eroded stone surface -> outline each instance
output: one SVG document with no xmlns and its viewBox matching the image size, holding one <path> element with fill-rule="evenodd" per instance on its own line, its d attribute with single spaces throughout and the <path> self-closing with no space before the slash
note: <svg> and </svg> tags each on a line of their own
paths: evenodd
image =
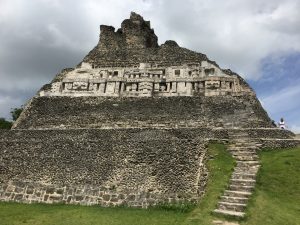
<svg viewBox="0 0 300 225">
<path fill-rule="evenodd" d="M 105 206 L 125 205 L 137 207 L 146 207 L 160 202 L 171 203 L 187 201 L 191 202 L 198 201 L 203 193 L 207 178 L 207 172 L 205 167 L 206 151 L 205 145 L 210 139 L 226 143 L 232 134 L 238 134 L 241 130 L 264 146 L 291 146 L 298 143 L 291 132 L 274 129 L 271 121 L 250 87 L 238 74 L 222 69 L 205 55 L 181 47 L 174 41 L 167 41 L 160 46 L 149 21 L 145 21 L 140 15 L 132 13 L 129 19 L 122 21 L 121 28 L 116 31 L 114 27 L 102 25 L 99 43 L 83 60 L 76 68 L 65 69 L 55 77 L 51 83 L 46 85 L 29 101 L 21 115 L 10 131 L 0 131 L 0 200 L 6 201 L 81 204 L 89 205 L 98 204 Z M 253 157 L 247 154 L 238 157 L 245 159 Z M 245 198 L 242 193 L 242 197 L 233 200 L 243 202 Z M 238 207 L 245 207 L 239 203 Z"/>
<path fill-rule="evenodd" d="M 1 135 L 0 148 L 0 199 L 10 201 L 55 203 L 60 202 L 79 204 L 100 204 L 104 206 L 125 204 L 131 206 L 145 206 L 163 201 L 170 202 L 196 201 L 203 192 L 206 181 L 207 174 L 204 162 L 206 154 L 206 141 L 194 135 L 188 130 L 155 130 L 126 129 L 122 130 L 84 130 L 56 131 L 46 130 L 34 131 L 18 130 Z"/>
<path fill-rule="evenodd" d="M 174 41 L 166 41 L 164 45 L 159 46 L 157 42 L 157 37 L 150 26 L 150 22 L 145 20 L 138 14 L 132 13 L 129 19 L 124 20 L 121 25 L 121 28 L 116 31 L 113 26 L 100 25 L 100 37 L 98 45 L 90 52 L 78 66 L 78 67 L 68 71 L 62 71 L 52 83 L 44 87 L 39 93 L 40 96 L 113 96 L 118 97 L 122 96 L 133 97 L 172 96 L 199 96 L 231 95 L 235 96 L 244 95 L 254 95 L 254 93 L 241 77 L 229 70 L 223 70 L 214 62 L 209 60 L 205 55 L 191 51 L 181 47 Z"/>
<path fill-rule="evenodd" d="M 15 129 L 60 129 L 83 128 L 96 128 L 109 129 L 132 128 L 194 128 L 204 127 L 213 128 L 229 128 L 238 127 L 249 128 L 268 127 L 272 126 L 271 121 L 255 96 L 241 96 L 187 97 L 136 98 L 91 97 L 47 97 L 35 97 L 27 107 L 24 113 L 14 126 Z"/>
</svg>

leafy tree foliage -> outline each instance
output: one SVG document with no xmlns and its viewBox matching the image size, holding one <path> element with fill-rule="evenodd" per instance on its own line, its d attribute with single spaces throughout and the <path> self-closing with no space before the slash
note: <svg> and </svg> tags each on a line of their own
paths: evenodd
<svg viewBox="0 0 300 225">
<path fill-rule="evenodd" d="M 23 106 L 20 108 L 16 108 L 12 109 L 10 113 L 11 113 L 11 116 L 13 121 L 9 121 L 4 118 L 0 118 L 0 129 L 11 129 L 12 126 L 14 121 L 16 121 L 22 112 L 23 110 Z"/>
<path fill-rule="evenodd" d="M 23 110 L 23 107 L 19 108 L 15 108 L 11 110 L 11 113 L 10 111 L 13 121 L 16 121 L 19 117 Z"/>
<path fill-rule="evenodd" d="M 8 121 L 3 118 L 0 118 L 0 129 L 10 129 L 12 125 L 12 122 Z"/>
</svg>

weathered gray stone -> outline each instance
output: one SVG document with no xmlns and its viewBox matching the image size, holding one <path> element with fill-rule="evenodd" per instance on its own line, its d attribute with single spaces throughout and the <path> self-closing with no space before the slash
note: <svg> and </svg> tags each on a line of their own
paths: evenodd
<svg viewBox="0 0 300 225">
<path fill-rule="evenodd" d="M 76 68 L 65 69 L 55 77 L 51 83 L 44 86 L 28 103 L 11 131 L 0 130 L 0 200 L 6 201 L 58 203 L 111 206 L 122 205 L 137 207 L 146 207 L 160 203 L 197 202 L 205 190 L 208 174 L 205 164 L 206 160 L 206 148 L 208 141 L 230 142 L 231 136 L 248 137 L 247 141 L 241 140 L 230 150 L 239 161 L 231 181 L 231 190 L 225 192 L 221 209 L 244 209 L 245 199 L 254 186 L 254 179 L 259 165 L 244 162 L 258 160 L 254 154 L 256 148 L 280 146 L 293 146 L 300 143 L 293 139 L 293 133 L 274 128 L 270 119 L 250 87 L 238 74 L 222 69 L 204 55 L 181 47 L 174 41 L 167 41 L 160 46 L 149 21 L 145 21 L 140 15 L 132 13 L 129 19 L 123 21 L 120 29 L 116 31 L 113 27 L 102 25 L 99 43 L 83 60 Z M 255 146 L 242 153 L 245 143 Z"/>
</svg>

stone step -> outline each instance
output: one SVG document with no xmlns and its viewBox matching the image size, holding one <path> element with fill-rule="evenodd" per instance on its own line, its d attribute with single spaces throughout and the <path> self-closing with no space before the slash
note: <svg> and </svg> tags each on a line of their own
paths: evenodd
<svg viewBox="0 0 300 225">
<path fill-rule="evenodd" d="M 243 171 L 247 172 L 245 171 L 249 170 L 249 173 L 257 173 L 258 170 L 260 166 L 260 165 L 243 164 L 242 164 L 241 163 L 237 165 L 234 169 L 234 171 Z M 249 162 L 247 161 L 238 161 L 241 162 Z"/>
<path fill-rule="evenodd" d="M 246 215 L 245 214 L 244 212 L 239 212 L 227 210 L 215 209 L 214 212 L 217 213 L 225 215 L 228 215 L 242 218 Z"/>
<path fill-rule="evenodd" d="M 237 139 L 229 141 L 229 144 L 240 145 L 246 145 L 250 146 L 251 145 L 255 146 L 258 144 L 256 143 L 258 142 L 247 139 Z"/>
<path fill-rule="evenodd" d="M 235 147 L 242 147 L 246 146 L 251 147 L 257 147 L 256 143 L 255 142 L 251 142 L 247 141 L 249 142 L 230 142 L 226 145 L 228 146 Z"/>
<path fill-rule="evenodd" d="M 230 183 L 231 185 L 235 185 L 250 186 L 254 186 L 256 182 L 255 180 L 251 179 L 230 179 Z"/>
<path fill-rule="evenodd" d="M 256 152 L 242 151 L 230 151 L 231 155 L 234 156 L 254 156 L 258 157 L 257 153 Z M 259 161 L 259 157 L 257 160 L 248 160 L 251 161 Z"/>
<path fill-rule="evenodd" d="M 248 180 L 246 179 L 251 179 L 255 180 L 256 176 L 256 173 L 245 173 L 233 172 L 231 178 L 234 179 L 244 179 Z"/>
<path fill-rule="evenodd" d="M 251 192 L 254 188 L 254 186 L 252 185 L 248 186 L 244 185 L 231 185 L 233 184 L 229 185 L 229 190 L 234 191 L 247 192 Z"/>
<path fill-rule="evenodd" d="M 223 202 L 219 202 L 218 205 L 218 209 L 224 210 L 228 210 L 240 212 L 243 212 L 246 206 L 246 204 L 236 203 Z"/>
<path fill-rule="evenodd" d="M 257 149 L 259 148 L 255 145 L 251 144 L 252 145 L 246 144 L 235 144 L 233 145 L 228 145 L 227 148 L 240 148 L 244 149 L 245 148 L 253 149 Z"/>
<path fill-rule="evenodd" d="M 258 154 L 257 153 L 256 149 L 242 148 L 232 148 L 230 149 L 231 148 L 227 149 L 229 152 L 233 153 L 238 152 L 242 152 L 240 153 L 245 152 L 246 152 L 254 154 Z"/>
<path fill-rule="evenodd" d="M 258 172 L 259 168 L 260 167 L 251 167 L 253 168 L 245 167 L 235 167 L 234 169 L 234 173 L 247 173 L 256 174 Z"/>
<path fill-rule="evenodd" d="M 236 150 L 238 151 L 234 150 L 232 151 L 228 151 L 233 155 L 251 155 L 249 156 L 254 155 L 258 156 L 256 152 L 257 151 L 253 151 L 249 150 L 251 151 L 247 150 Z"/>
<path fill-rule="evenodd" d="M 246 150 L 229 150 L 229 152 L 233 155 L 251 155 L 249 156 L 256 155 L 257 157 L 257 153 L 258 152 L 254 151 L 249 150 L 251 151 L 244 149 Z"/>
<path fill-rule="evenodd" d="M 229 140 L 230 145 L 231 144 L 235 144 L 240 143 L 246 144 L 250 143 L 253 144 L 257 144 L 258 142 L 252 139 L 247 138 L 243 137 L 237 138 L 239 137 L 232 139 Z"/>
<path fill-rule="evenodd" d="M 234 203 L 246 204 L 248 200 L 248 198 L 242 197 L 237 197 L 225 196 L 221 196 L 221 202 L 225 202 Z"/>
<path fill-rule="evenodd" d="M 248 142 L 249 142 L 250 138 L 249 140 L 249 136 L 245 135 L 233 135 L 235 136 L 231 136 L 230 139 L 233 143 L 236 142 L 240 142 L 240 141 L 244 142 L 244 140 Z"/>
<path fill-rule="evenodd" d="M 229 135 L 231 141 L 232 140 L 236 140 L 245 139 L 249 141 L 249 139 L 250 139 L 248 134 L 232 134 L 234 135 Z"/>
<path fill-rule="evenodd" d="M 245 213 L 243 212 L 246 208 L 246 204 L 251 193 L 255 186 L 256 180 L 255 181 L 256 175 L 260 167 L 259 158 L 257 150 L 262 146 L 254 140 L 249 138 L 249 134 L 242 132 L 240 133 L 229 133 L 230 140 L 228 146 L 227 144 L 227 149 L 231 154 L 236 161 L 236 165 L 233 172 L 231 176 L 230 183 L 228 188 L 221 197 L 219 202 L 218 207 L 214 212 L 233 216 L 244 217 Z"/>
<path fill-rule="evenodd" d="M 232 156 L 237 160 L 242 161 L 253 161 L 259 159 L 258 156 L 254 156 L 256 155 L 252 156 L 246 155 L 247 156 L 241 155 L 236 155 Z"/>
<path fill-rule="evenodd" d="M 245 173 L 243 172 L 252 173 L 257 173 L 259 169 L 259 166 L 238 166 L 240 167 L 236 167 L 234 170 L 234 172 L 238 172 Z"/>
<path fill-rule="evenodd" d="M 256 152 L 257 147 L 249 146 L 228 146 L 227 149 L 230 150 L 255 150 Z"/>
<path fill-rule="evenodd" d="M 237 167 L 242 166 L 259 166 L 260 165 L 259 161 L 255 160 L 253 161 L 237 161 L 236 164 L 237 162 Z"/>
<path fill-rule="evenodd" d="M 234 197 L 238 197 L 245 198 L 250 196 L 253 194 L 250 192 L 245 192 L 247 191 L 241 192 L 243 191 L 237 191 L 225 190 L 224 194 L 225 196 Z"/>
</svg>

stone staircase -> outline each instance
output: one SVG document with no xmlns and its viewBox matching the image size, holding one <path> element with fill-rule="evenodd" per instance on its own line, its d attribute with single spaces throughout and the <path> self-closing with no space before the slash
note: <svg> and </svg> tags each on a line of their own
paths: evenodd
<svg viewBox="0 0 300 225">
<path fill-rule="evenodd" d="M 227 189 L 221 197 L 218 203 L 217 209 L 213 212 L 217 213 L 239 217 L 244 217 L 245 213 L 244 212 L 247 205 L 248 200 L 251 195 L 255 185 L 256 181 L 256 175 L 260 166 L 258 159 L 259 159 L 256 150 L 261 146 L 259 144 L 249 138 L 248 133 L 241 132 L 237 133 L 230 134 L 230 141 L 228 149 L 236 161 L 236 165 L 233 172 L 231 176 L 230 182 Z"/>
</svg>

